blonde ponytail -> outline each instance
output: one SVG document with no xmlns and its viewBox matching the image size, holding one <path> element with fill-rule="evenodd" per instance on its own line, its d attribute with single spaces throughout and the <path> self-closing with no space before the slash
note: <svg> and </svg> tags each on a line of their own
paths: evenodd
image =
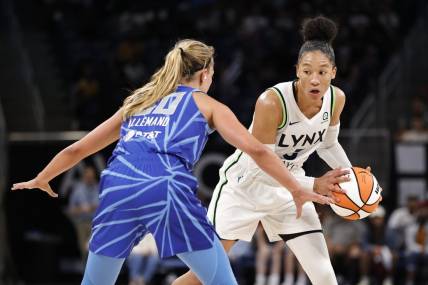
<svg viewBox="0 0 428 285">
<path fill-rule="evenodd" d="M 151 106 L 164 97 L 174 92 L 180 82 L 184 78 L 189 79 L 198 71 L 209 66 L 214 53 L 214 48 L 198 41 L 192 40 L 183 40 L 178 42 L 172 50 L 170 50 L 165 59 L 165 63 L 157 72 L 153 74 L 150 81 L 143 86 L 135 90 L 125 99 L 122 107 L 124 120 L 137 113 Z"/>
</svg>

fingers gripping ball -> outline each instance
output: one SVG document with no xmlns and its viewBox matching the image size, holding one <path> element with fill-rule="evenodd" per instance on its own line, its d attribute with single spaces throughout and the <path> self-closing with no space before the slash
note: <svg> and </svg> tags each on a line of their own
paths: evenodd
<svg viewBox="0 0 428 285">
<path fill-rule="evenodd" d="M 340 202 L 330 205 L 334 212 L 345 219 L 354 220 L 365 218 L 375 211 L 378 206 L 381 199 L 381 189 L 375 177 L 372 173 L 365 169 L 357 167 L 353 167 L 349 169 L 350 171 L 350 181 L 338 184 L 341 188 L 346 190 L 346 193 L 340 193 L 334 192 L 334 195 L 340 199 Z"/>
</svg>

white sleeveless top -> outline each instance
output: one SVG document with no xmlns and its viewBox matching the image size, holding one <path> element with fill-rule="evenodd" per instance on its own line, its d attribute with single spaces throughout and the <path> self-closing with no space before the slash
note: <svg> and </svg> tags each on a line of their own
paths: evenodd
<svg viewBox="0 0 428 285">
<path fill-rule="evenodd" d="M 318 113 L 309 119 L 302 113 L 297 104 L 294 94 L 293 82 L 280 83 L 271 88 L 279 96 L 283 109 L 283 120 L 277 131 L 275 147 L 275 151 L 284 162 L 289 170 L 296 170 L 302 167 L 304 163 L 308 158 L 318 147 L 324 141 L 334 108 L 334 87 L 330 85 L 323 97 L 323 102 L 321 108 Z"/>
<path fill-rule="evenodd" d="M 278 84 L 270 88 L 278 95 L 282 106 L 283 114 L 283 119 L 277 131 L 275 146 L 275 152 L 282 160 L 293 175 L 300 176 L 304 176 L 305 172 L 302 167 L 304 163 L 308 158 L 320 145 L 324 140 L 329 126 L 332 113 L 334 109 L 334 87 L 330 85 L 323 97 L 322 107 L 316 115 L 309 119 L 302 113 L 298 106 L 293 93 L 293 81 Z M 219 172 L 221 180 L 227 181 L 236 185 L 245 185 L 246 181 L 250 181 L 254 178 L 249 176 L 248 170 L 256 165 L 248 155 L 237 149 L 233 154 L 226 159 Z M 265 180 L 274 185 L 278 183 L 272 178 L 266 174 Z M 251 132 L 253 124 L 252 123 L 249 129 Z"/>
</svg>

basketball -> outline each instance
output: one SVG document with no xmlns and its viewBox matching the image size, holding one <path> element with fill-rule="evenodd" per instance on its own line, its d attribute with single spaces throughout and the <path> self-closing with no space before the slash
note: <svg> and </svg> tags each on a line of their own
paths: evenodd
<svg viewBox="0 0 428 285">
<path fill-rule="evenodd" d="M 356 220 L 365 218 L 375 211 L 380 201 L 381 195 L 381 189 L 374 175 L 367 170 L 359 167 L 352 167 L 349 174 L 351 181 L 340 183 L 339 186 L 347 192 L 345 193 L 340 193 L 334 192 L 334 195 L 340 199 L 340 202 L 330 205 L 334 212 L 345 219 L 352 220 Z"/>
</svg>

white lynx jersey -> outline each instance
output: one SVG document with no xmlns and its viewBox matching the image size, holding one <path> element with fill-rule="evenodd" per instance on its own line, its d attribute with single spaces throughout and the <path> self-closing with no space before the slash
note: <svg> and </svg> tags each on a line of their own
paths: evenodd
<svg viewBox="0 0 428 285">
<path fill-rule="evenodd" d="M 324 141 L 334 107 L 334 87 L 330 86 L 323 97 L 323 103 L 319 112 L 313 117 L 309 119 L 301 112 L 295 100 L 293 92 L 293 81 L 278 84 L 270 88 L 278 95 L 283 109 L 283 120 L 277 131 L 275 147 L 275 152 L 283 161 L 289 170 L 295 175 L 304 176 L 305 172 L 302 167 L 304 163 L 307 159 L 320 145 Z M 244 185 L 253 179 L 254 174 L 250 174 L 252 168 L 257 167 L 253 161 L 248 155 L 237 149 L 232 155 L 227 158 L 220 170 L 220 177 L 231 183 Z M 277 185 L 276 181 L 268 175 L 263 175 L 265 180 L 268 184 Z M 252 123 L 249 129 L 252 130 Z"/>
<path fill-rule="evenodd" d="M 310 119 L 305 116 L 299 108 L 295 99 L 293 81 L 289 82 L 280 83 L 270 88 L 279 96 L 283 109 L 283 120 L 278 129 L 276 138 L 275 151 L 278 155 L 286 164 L 289 170 L 298 170 L 308 158 L 319 146 L 323 141 L 326 135 L 327 130 L 330 124 L 330 120 L 334 109 L 334 87 L 330 85 L 323 97 L 323 101 L 322 106 L 318 113 Z"/>
</svg>

